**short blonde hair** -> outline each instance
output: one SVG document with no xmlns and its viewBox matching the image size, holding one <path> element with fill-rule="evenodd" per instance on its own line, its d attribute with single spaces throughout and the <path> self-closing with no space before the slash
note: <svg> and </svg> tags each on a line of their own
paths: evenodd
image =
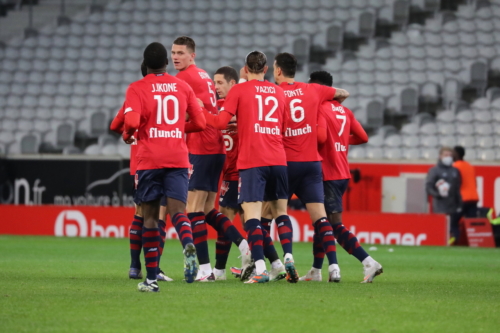
<svg viewBox="0 0 500 333">
<path fill-rule="evenodd" d="M 454 152 L 452 148 L 447 146 L 444 146 L 440 148 L 439 154 L 440 156 L 443 152 L 448 151 L 452 153 L 453 155 L 453 151 Z"/>
</svg>

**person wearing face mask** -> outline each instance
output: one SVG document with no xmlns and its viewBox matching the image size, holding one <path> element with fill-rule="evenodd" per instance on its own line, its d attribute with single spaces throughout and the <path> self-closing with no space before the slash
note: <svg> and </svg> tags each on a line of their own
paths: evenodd
<svg viewBox="0 0 500 333">
<path fill-rule="evenodd" d="M 426 182 L 426 190 L 427 194 L 433 197 L 432 208 L 432 213 L 443 213 L 449 215 L 451 235 L 450 244 L 452 244 L 459 239 L 459 221 L 461 217 L 462 198 L 460 193 L 461 183 L 461 179 L 460 172 L 456 168 L 452 166 L 453 162 L 453 150 L 449 147 L 442 147 L 440 150 L 438 163 L 428 171 Z"/>
</svg>

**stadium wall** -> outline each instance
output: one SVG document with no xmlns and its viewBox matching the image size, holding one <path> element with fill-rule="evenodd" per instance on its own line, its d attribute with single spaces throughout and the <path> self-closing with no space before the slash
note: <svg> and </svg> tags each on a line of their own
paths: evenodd
<svg viewBox="0 0 500 333">
<path fill-rule="evenodd" d="M 131 219 L 134 212 L 132 208 L 120 207 L 88 207 L 82 206 L 68 207 L 48 205 L 37 206 L 1 205 L 0 234 L 81 237 L 113 237 L 122 238 L 127 237 Z M 360 242 L 370 244 L 385 244 L 446 246 L 449 232 L 446 215 L 430 214 L 390 214 L 363 212 L 346 212 L 343 216 L 344 224 L 357 235 Z M 294 229 L 293 241 L 298 242 L 312 242 L 313 230 L 308 214 L 303 211 L 291 210 L 290 215 Z M 177 238 L 177 233 L 171 223 L 167 222 L 167 239 Z M 209 239 L 216 239 L 216 232 L 209 227 Z M 271 233 L 274 239 L 278 239 L 274 223 Z M 238 219 L 234 224 L 242 232 L 241 223 Z M 30 224 L 24 221 L 35 221 Z"/>
</svg>

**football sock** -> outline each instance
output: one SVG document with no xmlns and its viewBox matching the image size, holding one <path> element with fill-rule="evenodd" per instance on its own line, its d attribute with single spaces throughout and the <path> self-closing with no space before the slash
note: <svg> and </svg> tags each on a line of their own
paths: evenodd
<svg viewBox="0 0 500 333">
<path fill-rule="evenodd" d="M 192 213 L 188 213 L 188 217 L 191 222 L 194 244 L 196 248 L 198 260 L 200 265 L 206 264 L 210 263 L 208 247 L 207 241 L 208 237 L 207 227 L 205 221 L 205 214 L 202 212 L 194 212 Z"/>
<path fill-rule="evenodd" d="M 183 249 L 188 244 L 193 242 L 193 237 L 191 228 L 191 224 L 188 218 L 185 214 L 181 213 L 176 213 L 172 219 L 172 223 L 174 226 L 177 232 L 179 239 L 181 242 Z"/>
<path fill-rule="evenodd" d="M 264 249 L 263 249 L 265 257 L 272 263 L 279 259 L 278 253 L 277 252 L 274 246 L 273 241 L 266 229 L 262 229 L 263 235 L 263 241 Z"/>
<path fill-rule="evenodd" d="M 263 238 L 262 229 L 260 225 L 260 221 L 257 219 L 251 219 L 245 222 L 245 228 L 248 234 L 248 240 L 250 249 L 252 253 L 252 257 L 256 263 L 259 260 L 264 260 L 263 245 Z"/>
<path fill-rule="evenodd" d="M 144 253 L 146 269 L 147 273 L 147 279 L 152 280 L 157 280 L 157 273 L 159 252 L 160 242 L 161 241 L 160 234 L 158 228 L 149 228 L 144 227 L 142 235 L 142 245 L 144 249 Z"/>
<path fill-rule="evenodd" d="M 215 259 L 216 258 L 215 268 L 221 270 L 225 269 L 226 267 L 227 262 L 229 253 L 231 248 L 232 242 L 225 237 L 224 234 L 218 234 L 218 237 L 215 245 L 216 251 Z"/>
<path fill-rule="evenodd" d="M 265 230 L 270 234 L 272 219 L 264 218 L 266 217 L 261 217 L 261 224 L 264 230 Z"/>
<path fill-rule="evenodd" d="M 255 261 L 256 273 L 258 275 L 262 274 L 266 269 L 265 261 L 262 259 L 260 260 Z"/>
<path fill-rule="evenodd" d="M 165 221 L 161 220 L 158 221 L 158 225 L 160 236 L 160 245 L 159 249 L 158 266 L 158 275 L 160 272 L 160 264 L 161 258 L 163 251 L 165 242 L 166 234 L 166 225 Z"/>
<path fill-rule="evenodd" d="M 271 266 L 274 270 L 274 268 L 278 268 L 282 266 L 283 266 L 283 265 L 280 259 L 276 259 L 275 261 L 272 261 Z"/>
<path fill-rule="evenodd" d="M 325 254 L 318 230 L 317 229 L 315 225 L 315 229 L 313 241 L 313 253 L 314 259 L 312 267 L 316 269 L 321 269 L 323 264 Z"/>
<path fill-rule="evenodd" d="M 341 223 L 337 223 L 332 225 L 333 231 L 334 231 L 334 235 L 340 245 L 350 254 L 357 258 L 361 262 L 369 256 L 366 252 L 360 245 L 356 236 L 352 233 Z"/>
<path fill-rule="evenodd" d="M 275 219 L 278 228 L 278 232 L 280 240 L 284 254 L 291 254 L 292 252 L 293 230 L 292 225 L 290 219 L 288 215 L 282 215 Z"/>
<path fill-rule="evenodd" d="M 320 232 L 319 233 L 320 241 L 322 245 L 329 262 L 329 265 L 335 264 L 339 263 L 337 261 L 335 240 L 332 227 L 326 217 L 324 217 L 315 222 L 315 224 L 317 226 L 316 230 Z"/>
<path fill-rule="evenodd" d="M 230 240 L 238 246 L 239 246 L 241 242 L 244 238 L 229 219 L 226 216 L 215 209 L 211 210 L 206 216 L 206 220 L 209 225 L 213 226 L 218 233 L 223 232 L 226 238 Z"/>
<path fill-rule="evenodd" d="M 142 240 L 143 218 L 134 214 L 134 218 L 129 231 L 130 252 L 131 258 L 131 263 L 130 267 L 133 268 L 141 269 L 140 257 L 142 246 Z"/>
</svg>

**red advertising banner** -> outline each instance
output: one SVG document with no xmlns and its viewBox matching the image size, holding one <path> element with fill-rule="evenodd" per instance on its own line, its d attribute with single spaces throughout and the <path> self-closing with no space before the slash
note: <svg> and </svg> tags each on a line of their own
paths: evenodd
<svg viewBox="0 0 500 333">
<path fill-rule="evenodd" d="M 42 235 L 76 237 L 127 237 L 134 212 L 132 208 L 119 207 L 55 206 L 28 206 L 0 205 L 0 234 L 23 235 Z M 363 212 L 347 212 L 343 214 L 344 224 L 354 233 L 362 243 L 373 244 L 423 245 L 446 246 L 448 238 L 448 224 L 446 215 L 424 214 L 390 214 Z M 294 242 L 311 242 L 313 237 L 313 228 L 307 212 L 291 210 L 290 215 L 294 230 Z M 178 238 L 174 227 L 168 222 L 167 227 L 167 238 Z M 244 234 L 240 220 L 236 218 L 235 226 Z M 213 229 L 209 227 L 209 238 L 216 239 L 216 234 Z M 277 234 L 273 223 L 272 232 L 273 238 L 277 240 Z"/>
<path fill-rule="evenodd" d="M 461 227 L 461 233 L 465 237 L 460 237 L 465 240 L 465 245 L 472 247 L 486 247 L 495 248 L 495 241 L 493 235 L 492 227 L 490 221 L 485 218 L 465 218 L 460 221 Z"/>
</svg>

